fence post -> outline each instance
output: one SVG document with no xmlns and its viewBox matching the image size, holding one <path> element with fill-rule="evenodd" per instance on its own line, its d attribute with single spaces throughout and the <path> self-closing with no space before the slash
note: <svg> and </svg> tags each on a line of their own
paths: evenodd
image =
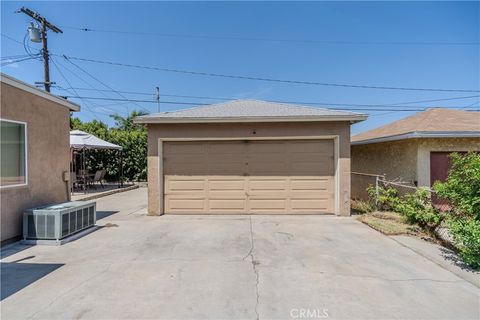
<svg viewBox="0 0 480 320">
<path fill-rule="evenodd" d="M 377 176 L 379 175 L 375 176 L 375 195 L 376 193 L 375 200 L 375 207 L 378 208 L 379 189 L 379 176 Z"/>
</svg>

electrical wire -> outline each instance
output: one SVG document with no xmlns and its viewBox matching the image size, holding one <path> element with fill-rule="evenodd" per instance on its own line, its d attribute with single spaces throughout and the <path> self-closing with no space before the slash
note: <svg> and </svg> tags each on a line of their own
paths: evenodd
<svg viewBox="0 0 480 320">
<path fill-rule="evenodd" d="M 394 106 L 397 107 L 402 107 L 397 109 L 393 109 L 392 110 L 393 106 L 389 106 L 383 105 L 383 108 L 350 108 L 344 107 L 343 110 L 369 111 L 423 111 L 429 109 L 429 107 L 411 106 Z M 151 100 L 129 99 L 107 98 L 98 97 L 72 96 L 67 96 L 67 98 L 81 98 L 97 100 L 122 101 L 134 102 L 141 103 L 157 103 L 157 100 Z M 200 102 L 194 102 L 174 101 L 170 101 L 162 100 L 159 102 L 163 104 L 185 105 L 200 106 L 209 105 L 211 104 Z M 451 109 L 457 109 L 466 108 L 466 106 L 452 106 Z"/>
<path fill-rule="evenodd" d="M 293 84 L 321 86 L 366 89 L 389 90 L 412 91 L 446 92 L 462 92 L 475 93 L 480 92 L 480 90 L 462 89 L 423 88 L 403 87 L 375 86 L 333 83 L 320 82 L 293 80 L 267 78 L 252 76 L 233 75 L 207 72 L 203 72 L 177 69 L 166 68 L 115 62 L 102 60 L 92 59 L 78 57 L 63 55 L 64 58 L 68 60 L 75 60 L 100 64 L 112 65 L 116 66 L 141 69 L 178 73 L 195 75 L 213 77 L 229 78 L 233 79 L 250 80 Z"/>
<path fill-rule="evenodd" d="M 97 78 L 87 71 L 71 61 L 67 58 L 64 56 L 65 59 L 71 64 L 81 71 L 86 74 L 90 77 L 109 89 L 113 91 L 122 98 L 127 99 L 124 95 L 114 89 L 102 81 Z M 150 113 L 150 110 L 147 109 L 136 102 L 133 102 L 133 104 L 137 105 L 140 109 L 148 113 Z"/>
<path fill-rule="evenodd" d="M 57 64 L 59 65 L 69 72 L 78 79 L 84 83 L 88 86 L 94 89 L 91 89 L 98 92 L 102 95 L 107 98 L 112 98 L 104 93 L 104 92 L 97 89 L 91 84 L 86 80 L 73 71 L 69 68 L 64 65 L 59 61 L 57 59 Z M 125 108 L 127 114 L 129 114 L 129 109 L 127 105 Z M 115 110 L 108 108 L 106 108 L 114 112 L 115 112 Z M 76 90 L 75 88 L 71 88 L 72 90 Z M 61 89 L 65 90 L 66 89 L 60 88 Z"/>
<path fill-rule="evenodd" d="M 0 57 L 0 60 L 6 60 L 19 59 L 29 57 L 29 55 L 27 54 L 20 54 L 18 55 L 4 56 Z"/>
<path fill-rule="evenodd" d="M 12 64 L 25 61 L 35 59 L 37 58 L 31 57 L 25 57 L 27 58 L 12 60 L 10 60 L 6 62 L 2 62 L 1 65 L 2 67 Z"/>
<path fill-rule="evenodd" d="M 7 39 L 8 39 L 21 45 L 23 45 L 23 43 L 22 42 L 17 40 L 10 36 L 3 33 L 0 33 L 1 36 L 6 38 Z"/>
<path fill-rule="evenodd" d="M 54 58 L 51 58 L 51 60 L 53 64 L 61 76 L 70 87 L 72 87 L 70 82 L 69 81 L 60 69 L 56 62 Z M 97 120 L 101 121 L 97 116 L 96 114 L 91 108 L 88 102 L 83 98 L 79 97 L 79 99 L 83 101 L 88 110 L 92 113 Z M 76 95 L 78 96 L 78 93 L 74 90 L 73 90 Z"/>
<path fill-rule="evenodd" d="M 401 107 L 411 107 L 409 106 L 404 106 L 407 104 L 413 104 L 431 102 L 435 102 L 457 100 L 476 98 L 480 97 L 480 95 L 471 95 L 469 96 L 455 97 L 447 98 L 424 100 L 413 101 L 397 103 L 385 104 L 362 104 L 340 103 L 322 102 L 304 101 L 300 101 L 270 100 L 271 102 L 286 103 L 304 105 L 320 105 L 343 106 L 373 107 L 393 106 L 402 105 Z M 195 99 L 218 100 L 222 100 L 227 101 L 240 99 L 237 97 L 222 97 L 200 96 L 185 95 L 167 94 L 162 94 L 163 97 L 171 97 L 182 98 Z M 135 91 L 121 91 L 117 90 L 117 91 L 125 94 L 140 95 L 150 96 L 154 96 L 154 93 L 143 92 Z M 75 87 L 76 90 L 85 91 L 94 91 L 111 92 L 111 90 L 95 89 L 85 88 L 79 87 Z"/>
<path fill-rule="evenodd" d="M 417 42 L 413 41 L 352 41 L 326 40 L 298 39 L 265 38 L 251 37 L 218 36 L 214 35 L 186 34 L 166 33 L 150 32 L 132 31 L 114 30 L 67 26 L 60 26 L 64 28 L 77 31 L 90 32 L 107 33 L 133 35 L 152 36 L 179 38 L 184 38 L 191 39 L 193 38 L 211 40 L 251 41 L 262 42 L 293 43 L 318 44 L 343 45 L 446 45 L 450 46 L 454 45 L 467 46 L 479 45 L 479 42 L 447 42 L 425 41 L 421 41 Z"/>
</svg>

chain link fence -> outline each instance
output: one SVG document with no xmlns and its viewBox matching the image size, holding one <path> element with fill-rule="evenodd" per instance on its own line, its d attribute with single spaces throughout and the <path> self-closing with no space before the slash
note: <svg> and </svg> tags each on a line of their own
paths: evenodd
<svg viewBox="0 0 480 320">
<path fill-rule="evenodd" d="M 385 188 L 383 189 L 391 188 L 395 189 L 399 197 L 403 197 L 407 195 L 415 193 L 419 188 L 419 187 L 406 183 L 395 181 L 388 181 L 385 175 L 381 175 L 353 172 L 351 174 L 351 196 L 353 200 L 372 201 L 377 201 L 375 196 L 373 200 L 368 194 L 367 189 L 370 187 L 374 188 L 377 198 L 380 193 L 380 188 Z M 451 211 L 453 206 L 445 199 L 438 197 L 434 190 L 427 188 L 430 193 L 432 204 L 435 208 L 441 212 Z"/>
</svg>

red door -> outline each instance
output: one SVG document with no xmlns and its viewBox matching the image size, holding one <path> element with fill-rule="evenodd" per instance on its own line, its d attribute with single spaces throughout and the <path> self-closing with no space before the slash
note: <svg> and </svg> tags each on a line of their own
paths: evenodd
<svg viewBox="0 0 480 320">
<path fill-rule="evenodd" d="M 449 156 L 452 152 L 430 152 L 430 186 L 433 187 L 434 183 L 437 181 L 443 182 L 447 180 L 449 170 L 451 166 L 451 160 Z M 445 199 L 441 199 L 432 194 L 432 202 L 436 208 L 442 211 L 447 211 L 451 209 L 450 204 Z M 466 152 L 457 152 L 461 154 Z"/>
<path fill-rule="evenodd" d="M 451 165 L 451 162 L 449 156 L 450 152 L 430 152 L 430 186 L 433 186 L 434 182 L 438 181 L 442 182 L 446 181 L 448 175 L 448 171 Z"/>
</svg>

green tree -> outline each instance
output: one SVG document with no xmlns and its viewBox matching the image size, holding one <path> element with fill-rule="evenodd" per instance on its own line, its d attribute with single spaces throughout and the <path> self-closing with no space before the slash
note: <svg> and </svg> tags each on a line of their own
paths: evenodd
<svg viewBox="0 0 480 320">
<path fill-rule="evenodd" d="M 134 118 L 138 116 L 146 115 L 146 113 L 142 111 L 138 111 L 134 110 L 131 114 L 126 117 L 120 116 L 122 115 L 114 114 L 113 114 L 109 116 L 115 120 L 115 127 L 120 130 L 128 130 L 126 131 L 135 130 L 145 130 L 144 126 L 139 124 L 135 124 L 133 121 Z"/>
<path fill-rule="evenodd" d="M 125 117 L 115 114 L 110 116 L 115 120 L 115 126 L 111 128 L 103 122 L 95 120 L 87 122 L 83 122 L 77 118 L 71 118 L 70 122 L 72 130 L 80 130 L 94 135 L 102 139 L 118 145 L 122 146 L 123 175 L 126 180 L 133 181 L 142 181 L 146 180 L 147 172 L 147 132 L 145 126 L 133 123 L 133 118 L 146 113 L 135 111 Z M 88 150 L 86 153 L 86 165 L 89 171 L 94 171 L 104 169 L 107 171 L 106 179 L 114 179 L 118 178 L 119 174 L 120 161 L 118 151 L 110 150 Z"/>
</svg>

